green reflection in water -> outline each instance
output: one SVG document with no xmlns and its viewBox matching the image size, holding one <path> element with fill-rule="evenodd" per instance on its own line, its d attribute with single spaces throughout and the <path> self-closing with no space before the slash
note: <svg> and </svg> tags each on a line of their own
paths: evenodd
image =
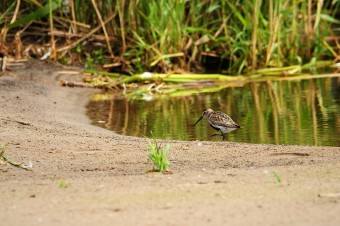
<svg viewBox="0 0 340 226">
<path fill-rule="evenodd" d="M 182 140 L 203 140 L 222 141 L 221 137 L 210 137 L 214 132 L 205 119 L 193 128 L 194 122 L 199 118 L 204 109 L 210 108 L 224 112 L 230 115 L 236 123 L 240 124 L 243 128 L 227 134 L 227 141 L 255 143 L 289 144 L 331 146 L 340 146 L 339 136 L 340 132 L 340 78 L 319 79 L 298 81 L 270 81 L 246 84 L 242 87 L 236 88 L 227 88 L 215 93 L 203 93 L 190 96 L 171 97 L 164 95 L 148 100 L 138 100 L 128 101 L 123 95 L 114 95 L 107 100 L 91 101 L 88 105 L 88 114 L 94 124 L 127 136 L 151 137 L 151 129 L 155 138 Z"/>
</svg>

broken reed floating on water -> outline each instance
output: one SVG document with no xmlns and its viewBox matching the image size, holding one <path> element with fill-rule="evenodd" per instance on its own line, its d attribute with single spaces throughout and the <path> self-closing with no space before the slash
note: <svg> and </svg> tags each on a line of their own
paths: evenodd
<svg viewBox="0 0 340 226">
<path fill-rule="evenodd" d="M 149 81 L 149 82 L 162 81 L 172 83 L 187 83 L 201 81 L 211 81 L 228 82 L 243 81 L 250 78 L 253 79 L 269 76 L 284 77 L 288 76 L 292 77 L 296 76 L 300 76 L 303 71 L 309 69 L 328 68 L 333 65 L 333 61 L 318 61 L 316 62 L 312 62 L 302 65 L 294 65 L 286 67 L 268 68 L 261 69 L 254 72 L 253 74 L 244 76 L 231 76 L 219 74 L 166 74 L 146 72 L 142 74 L 137 74 L 129 76 L 113 73 L 95 70 L 84 70 L 85 74 L 90 74 L 94 75 L 107 76 L 106 79 L 111 81 L 116 85 L 126 84 L 133 83 Z M 89 82 L 96 80 L 96 77 L 86 80 Z"/>
<path fill-rule="evenodd" d="M 156 81 L 161 80 L 165 82 L 173 82 L 173 83 L 177 82 L 181 83 L 186 82 L 193 82 L 199 80 L 208 80 L 229 81 L 234 81 L 241 80 L 245 79 L 241 76 L 229 76 L 214 74 L 173 74 L 167 75 L 169 74 L 148 73 L 145 73 L 141 74 L 135 75 L 122 79 L 119 83 L 119 84 L 145 81 Z"/>
<path fill-rule="evenodd" d="M 321 74 L 317 75 L 303 74 L 298 74 L 296 68 L 310 68 L 313 64 L 316 68 L 320 67 L 322 68 L 326 65 L 330 65 L 331 62 L 327 62 L 310 63 L 302 66 L 296 65 L 288 67 L 276 68 L 269 68 L 266 70 L 257 70 L 258 74 L 243 76 L 228 76 L 215 74 L 211 75 L 207 74 L 155 74 L 147 72 L 148 73 L 131 76 L 122 75 L 121 77 L 117 77 L 115 73 L 111 79 L 108 75 L 103 75 L 87 78 L 83 81 L 90 83 L 92 87 L 115 91 L 122 89 L 124 89 L 123 93 L 126 94 L 128 99 L 137 99 L 152 95 L 157 98 L 162 96 L 155 94 L 162 93 L 169 97 L 182 96 L 186 96 L 201 93 L 217 92 L 222 89 L 230 87 L 240 87 L 247 83 L 253 83 L 266 81 L 285 80 L 300 80 L 335 77 L 340 77 L 340 73 L 330 74 Z M 294 70 L 294 74 L 288 75 L 287 70 Z M 90 71 L 93 73 L 100 74 L 93 70 Z M 139 82 L 138 86 L 134 85 Z"/>
</svg>

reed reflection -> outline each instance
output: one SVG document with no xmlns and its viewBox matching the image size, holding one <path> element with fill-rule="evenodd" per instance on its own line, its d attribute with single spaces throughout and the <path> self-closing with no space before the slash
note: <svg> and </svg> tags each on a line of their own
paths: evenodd
<svg viewBox="0 0 340 226">
<path fill-rule="evenodd" d="M 225 112 L 244 128 L 227 134 L 226 141 L 256 143 L 291 144 L 306 145 L 340 146 L 340 141 L 337 135 L 340 131 L 339 78 L 306 80 L 300 81 L 271 81 L 252 83 L 247 84 L 242 87 L 223 89 L 217 92 L 203 93 L 186 96 L 169 96 L 162 94 L 146 100 L 129 100 L 125 97 L 120 95 L 112 95 L 109 100 L 91 101 L 88 106 L 88 114 L 94 124 L 107 128 L 123 135 L 145 137 L 151 137 L 151 130 L 155 138 L 183 140 L 206 140 L 221 141 L 217 137 L 212 138 L 208 135 L 215 131 L 205 122 L 193 127 L 195 121 L 205 109 L 210 108 Z M 97 123 L 103 120 L 107 123 Z"/>
</svg>

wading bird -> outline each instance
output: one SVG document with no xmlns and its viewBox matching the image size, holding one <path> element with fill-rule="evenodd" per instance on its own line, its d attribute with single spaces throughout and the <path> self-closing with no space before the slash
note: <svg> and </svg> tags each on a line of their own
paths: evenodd
<svg viewBox="0 0 340 226">
<path fill-rule="evenodd" d="M 221 132 L 221 134 L 214 134 L 210 136 L 222 136 L 224 141 L 225 139 L 225 134 L 242 127 L 237 124 L 226 114 L 222 112 L 216 111 L 211 110 L 213 109 L 208 109 L 203 112 L 201 117 L 198 119 L 194 125 L 195 126 L 201 119 L 206 118 L 208 121 L 211 127 L 216 130 Z"/>
</svg>

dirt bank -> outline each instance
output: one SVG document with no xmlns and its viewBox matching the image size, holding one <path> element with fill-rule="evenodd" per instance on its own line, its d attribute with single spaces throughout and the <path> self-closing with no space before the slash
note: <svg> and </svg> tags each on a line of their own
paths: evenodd
<svg viewBox="0 0 340 226">
<path fill-rule="evenodd" d="M 92 89 L 60 87 L 59 80 L 80 81 L 81 75 L 62 75 L 56 72 L 66 70 L 61 67 L 36 61 L 32 61 L 13 68 L 0 77 L 0 144 L 8 144 L 6 155 L 13 160 L 25 163 L 31 162 L 33 171 L 29 171 L 7 165 L 0 165 L 0 218 L 3 225 L 175 225 L 340 225 L 340 149 L 335 147 L 289 146 L 245 144 L 226 142 L 191 142 L 171 141 L 171 164 L 172 174 L 146 173 L 152 166 L 147 160 L 147 139 L 122 136 L 106 130 L 92 126 L 84 113 L 89 94 L 97 91 Z"/>
</svg>

